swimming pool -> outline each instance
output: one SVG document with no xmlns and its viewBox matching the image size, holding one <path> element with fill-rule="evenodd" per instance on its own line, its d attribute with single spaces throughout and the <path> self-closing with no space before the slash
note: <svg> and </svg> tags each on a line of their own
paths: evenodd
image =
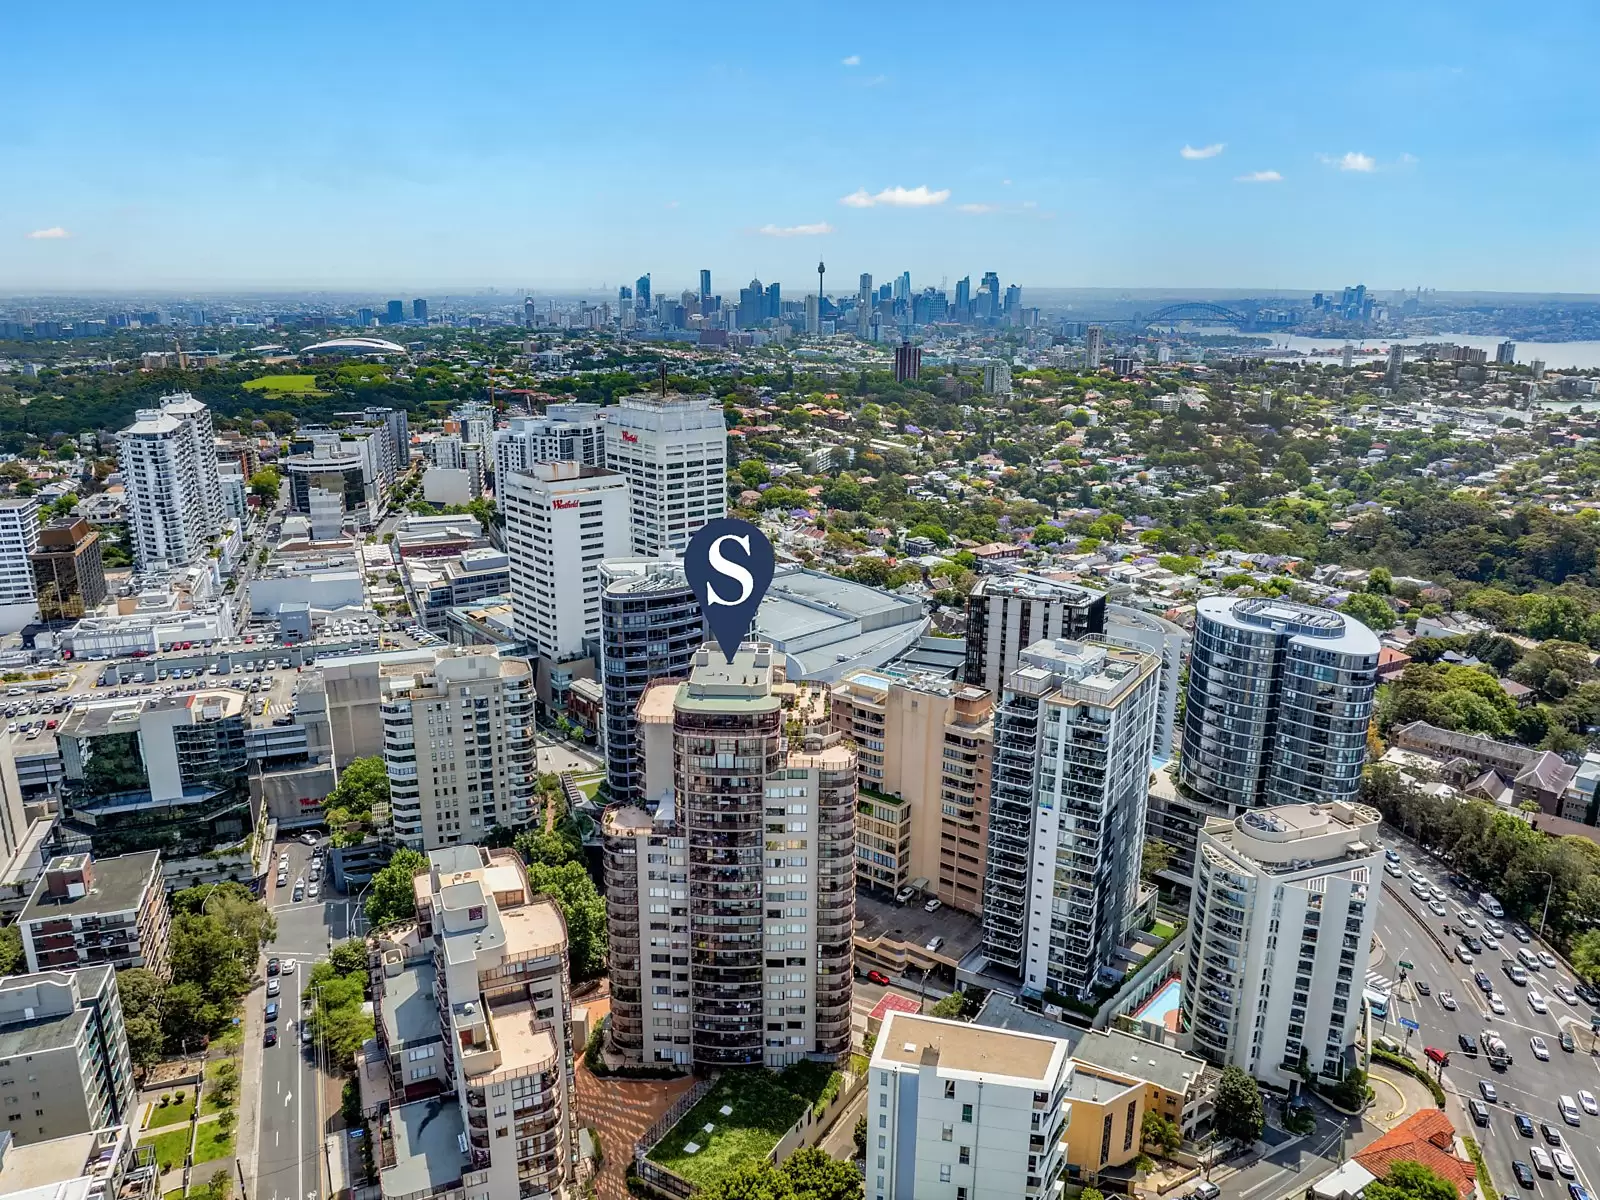
<svg viewBox="0 0 1600 1200">
<path fill-rule="evenodd" d="M 1168 1025 L 1168 1018 L 1178 1010 L 1181 996 L 1181 978 L 1173 978 L 1154 994 L 1134 1015 L 1137 1019 L 1155 1024 Z"/>
</svg>

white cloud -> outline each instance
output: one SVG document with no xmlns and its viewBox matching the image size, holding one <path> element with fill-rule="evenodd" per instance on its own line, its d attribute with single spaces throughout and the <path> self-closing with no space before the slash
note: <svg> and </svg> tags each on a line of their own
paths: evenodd
<svg viewBox="0 0 1600 1200">
<path fill-rule="evenodd" d="M 864 187 L 841 198 L 840 203 L 848 207 L 867 208 L 876 206 L 905 207 L 925 207 L 943 204 L 951 194 L 949 189 L 931 190 L 924 184 L 915 188 L 891 187 L 874 194 L 868 193 Z"/>
<path fill-rule="evenodd" d="M 855 67 L 861 65 L 861 58 L 859 54 L 853 54 L 846 57 L 841 60 L 842 64 L 847 67 Z"/>
<path fill-rule="evenodd" d="M 668 209 L 675 209 L 679 207 L 680 202 L 677 200 L 670 200 L 665 203 L 665 207 Z"/>
<path fill-rule="evenodd" d="M 1012 180 L 1008 178 L 1001 180 L 1002 185 L 1007 187 L 1012 186 Z"/>
<path fill-rule="evenodd" d="M 1339 157 L 1323 154 L 1318 155 L 1319 160 L 1342 171 L 1369 173 L 1375 171 L 1377 165 L 1374 158 L 1363 153 L 1351 151 Z"/>
<path fill-rule="evenodd" d="M 985 214 L 998 211 L 998 205 L 983 203 L 965 203 L 956 206 L 957 211 L 969 214 Z"/>
<path fill-rule="evenodd" d="M 56 226 L 33 231 L 27 234 L 27 238 L 35 240 L 58 240 L 70 238 L 69 232 L 61 226 Z"/>
<path fill-rule="evenodd" d="M 1235 177 L 1237 182 L 1254 183 L 1275 183 L 1283 181 L 1283 177 L 1277 170 L 1258 170 Z"/>
<path fill-rule="evenodd" d="M 1399 161 L 1402 165 L 1415 165 L 1419 160 L 1416 156 L 1408 152 L 1400 154 Z"/>
<path fill-rule="evenodd" d="M 831 224 L 823 222 L 781 227 L 770 223 L 760 228 L 758 232 L 766 236 L 784 238 L 802 236 L 813 236 L 831 234 L 834 230 Z"/>
<path fill-rule="evenodd" d="M 1186 143 L 1180 150 L 1180 154 L 1184 159 L 1193 160 L 1209 159 L 1219 155 L 1224 151 L 1225 143 L 1215 143 L 1197 148 Z"/>
</svg>

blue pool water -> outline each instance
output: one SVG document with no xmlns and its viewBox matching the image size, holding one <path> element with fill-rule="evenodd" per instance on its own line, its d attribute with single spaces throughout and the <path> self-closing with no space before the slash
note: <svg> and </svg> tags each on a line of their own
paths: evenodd
<svg viewBox="0 0 1600 1200">
<path fill-rule="evenodd" d="M 1179 1009 L 1181 990 L 1181 979 L 1174 978 L 1165 985 L 1134 1014 L 1137 1019 L 1155 1024 L 1166 1025 L 1167 1017 Z"/>
</svg>

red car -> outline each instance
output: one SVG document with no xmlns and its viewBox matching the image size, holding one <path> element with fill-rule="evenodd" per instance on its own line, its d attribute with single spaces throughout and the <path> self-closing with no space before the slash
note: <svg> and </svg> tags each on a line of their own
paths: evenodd
<svg viewBox="0 0 1600 1200">
<path fill-rule="evenodd" d="M 887 975 L 874 969 L 868 971 L 866 977 L 869 982 L 880 985 L 889 985 L 891 981 Z"/>
</svg>

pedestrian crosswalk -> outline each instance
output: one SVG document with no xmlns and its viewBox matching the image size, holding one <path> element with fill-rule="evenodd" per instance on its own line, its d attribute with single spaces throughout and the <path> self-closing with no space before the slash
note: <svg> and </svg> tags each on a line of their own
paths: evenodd
<svg viewBox="0 0 1600 1200">
<path fill-rule="evenodd" d="M 1377 971 L 1368 971 L 1366 978 L 1365 988 L 1387 994 L 1392 993 L 1397 985 L 1394 979 Z"/>
</svg>

